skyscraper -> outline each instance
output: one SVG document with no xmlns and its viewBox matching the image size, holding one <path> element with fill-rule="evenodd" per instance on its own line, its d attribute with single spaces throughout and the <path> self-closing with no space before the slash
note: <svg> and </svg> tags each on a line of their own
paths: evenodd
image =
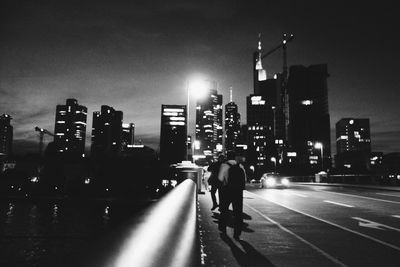
<svg viewBox="0 0 400 267">
<path fill-rule="evenodd" d="M 247 100 L 248 132 L 248 162 L 255 167 L 256 171 L 276 170 L 276 162 L 278 157 L 281 159 L 283 155 L 283 151 L 287 143 L 286 132 L 285 103 L 287 97 L 283 89 L 284 77 L 282 74 L 275 74 L 273 78 L 268 79 L 266 71 L 262 65 L 262 52 L 261 37 L 259 34 L 258 46 L 258 50 L 253 53 L 253 78 L 254 94 L 250 95 Z M 274 163 L 271 162 L 274 157 Z M 279 159 L 278 163 L 282 162 Z"/>
<path fill-rule="evenodd" d="M 12 154 L 13 134 L 13 128 L 11 124 L 11 120 L 12 118 L 10 115 L 4 114 L 0 117 L 0 158 L 3 157 L 7 157 L 11 155 Z"/>
<path fill-rule="evenodd" d="M 305 167 L 305 171 L 310 171 L 318 169 L 321 164 L 321 155 L 323 158 L 323 166 L 329 169 L 331 152 L 330 141 L 330 118 L 328 106 L 328 94 L 327 79 L 329 76 L 326 64 L 312 65 L 308 67 L 300 66 L 291 66 L 288 82 L 289 104 L 290 110 L 289 119 L 289 143 L 294 152 L 297 154 L 297 160 L 300 165 Z M 323 156 L 316 146 L 316 142 L 322 144 L 323 150 Z"/>
<path fill-rule="evenodd" d="M 106 105 L 101 105 L 101 111 L 95 111 L 93 114 L 92 141 L 91 150 L 92 156 L 117 156 L 121 152 L 122 146 L 122 127 L 123 111 L 117 111 L 113 108 Z"/>
<path fill-rule="evenodd" d="M 236 150 L 236 145 L 238 144 L 240 136 L 240 115 L 238 111 L 238 106 L 233 101 L 232 96 L 232 92 L 231 90 L 231 95 L 229 103 L 225 105 L 225 148 L 227 151 L 230 150 Z"/>
<path fill-rule="evenodd" d="M 247 97 L 247 138 L 248 158 L 247 162 L 256 169 L 256 172 L 261 172 L 266 171 L 270 164 L 269 159 L 275 153 L 273 143 L 274 145 L 273 132 L 273 112 L 272 105 L 265 96 L 253 94 Z"/>
<path fill-rule="evenodd" d="M 123 151 L 126 151 L 128 147 L 134 145 L 134 141 L 135 125 L 134 123 L 123 123 L 122 126 L 122 135 L 121 146 Z"/>
<path fill-rule="evenodd" d="M 196 106 L 196 137 L 194 143 L 195 149 L 194 153 L 195 158 L 205 158 L 210 161 L 214 157 L 214 153 L 218 150 L 222 150 L 222 137 L 223 133 L 222 126 L 222 95 L 217 95 L 216 82 L 210 82 L 208 91 L 204 97 L 200 99 L 197 99 Z"/>
<path fill-rule="evenodd" d="M 336 123 L 336 144 L 337 148 L 336 163 L 336 168 L 359 169 L 366 169 L 369 164 L 371 151 L 370 128 L 369 119 L 343 118 Z"/>
<path fill-rule="evenodd" d="M 214 146 L 214 154 L 215 156 L 218 152 L 222 152 L 223 148 L 223 110 L 222 105 L 223 97 L 221 94 L 217 94 L 214 98 L 214 103 L 213 107 L 214 111 L 214 119 L 213 128 L 214 134 L 213 138 Z"/>
<path fill-rule="evenodd" d="M 84 156 L 85 146 L 86 129 L 87 111 L 87 107 L 79 105 L 77 99 L 67 99 L 65 105 L 57 105 L 56 110 L 55 126 L 54 135 L 54 143 L 56 150 L 56 152 L 60 155 L 66 156 L 70 158 L 78 158 Z"/>
<path fill-rule="evenodd" d="M 187 153 L 187 114 L 186 105 L 162 105 L 161 110 L 161 122 L 160 145 L 160 159 L 162 163 L 167 165 L 177 163 L 182 161 L 186 159 Z"/>
</svg>

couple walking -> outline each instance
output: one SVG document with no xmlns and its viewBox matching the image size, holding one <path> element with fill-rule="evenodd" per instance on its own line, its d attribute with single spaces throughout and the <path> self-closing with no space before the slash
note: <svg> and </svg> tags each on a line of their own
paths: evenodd
<svg viewBox="0 0 400 267">
<path fill-rule="evenodd" d="M 222 234 L 226 234 L 226 229 L 228 217 L 229 206 L 232 204 L 234 223 L 234 239 L 240 239 L 240 235 L 242 231 L 243 217 L 243 191 L 245 187 L 246 175 L 245 170 L 242 164 L 244 162 L 244 158 L 236 155 L 234 151 L 227 151 L 227 160 L 224 162 L 223 154 L 219 156 L 218 161 L 211 165 L 208 170 L 211 171 L 210 179 L 211 189 L 211 195 L 213 203 L 213 207 L 212 210 L 218 206 L 215 194 L 217 188 L 219 193 L 219 205 L 220 215 L 218 227 Z"/>
</svg>

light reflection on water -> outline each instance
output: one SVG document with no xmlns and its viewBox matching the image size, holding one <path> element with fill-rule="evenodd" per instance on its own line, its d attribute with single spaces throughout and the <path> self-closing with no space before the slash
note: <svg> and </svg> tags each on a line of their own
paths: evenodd
<svg viewBox="0 0 400 267">
<path fill-rule="evenodd" d="M 48 262 L 56 261 L 60 258 L 72 256 L 78 252 L 85 250 L 94 242 L 106 234 L 125 220 L 134 216 L 147 205 L 143 204 L 137 205 L 130 203 L 115 203 L 108 201 L 101 201 L 41 200 L 36 201 L 24 200 L 14 200 L 10 201 L 0 200 L 0 248 L 0 266 L 56 266 Z"/>
</svg>

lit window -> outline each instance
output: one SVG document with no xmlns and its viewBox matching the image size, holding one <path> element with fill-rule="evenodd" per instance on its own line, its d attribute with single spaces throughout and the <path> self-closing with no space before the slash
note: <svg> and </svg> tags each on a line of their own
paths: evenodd
<svg viewBox="0 0 400 267">
<path fill-rule="evenodd" d="M 307 106 L 314 104 L 313 103 L 313 101 L 311 100 L 305 100 L 301 101 L 301 104 Z"/>
</svg>

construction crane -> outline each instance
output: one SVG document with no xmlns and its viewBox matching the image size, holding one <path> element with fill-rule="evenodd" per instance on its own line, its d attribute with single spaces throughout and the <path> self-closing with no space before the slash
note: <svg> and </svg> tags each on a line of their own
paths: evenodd
<svg viewBox="0 0 400 267">
<path fill-rule="evenodd" d="M 282 48 L 283 52 L 283 75 L 282 88 L 284 96 L 284 106 L 285 126 L 285 133 L 286 141 L 288 138 L 288 129 L 289 117 L 288 94 L 287 89 L 288 77 L 287 56 L 287 43 L 291 42 L 294 38 L 294 34 L 285 34 L 287 33 L 283 34 L 282 42 L 278 45 L 272 49 L 261 56 L 261 60 L 262 59 L 268 56 L 281 48 Z"/>
<path fill-rule="evenodd" d="M 43 149 L 43 143 L 44 135 L 46 134 L 50 136 L 54 136 L 54 134 L 47 130 L 43 128 L 41 128 L 37 126 L 35 127 L 35 131 L 39 132 L 39 151 L 40 155 L 42 155 Z"/>
</svg>

